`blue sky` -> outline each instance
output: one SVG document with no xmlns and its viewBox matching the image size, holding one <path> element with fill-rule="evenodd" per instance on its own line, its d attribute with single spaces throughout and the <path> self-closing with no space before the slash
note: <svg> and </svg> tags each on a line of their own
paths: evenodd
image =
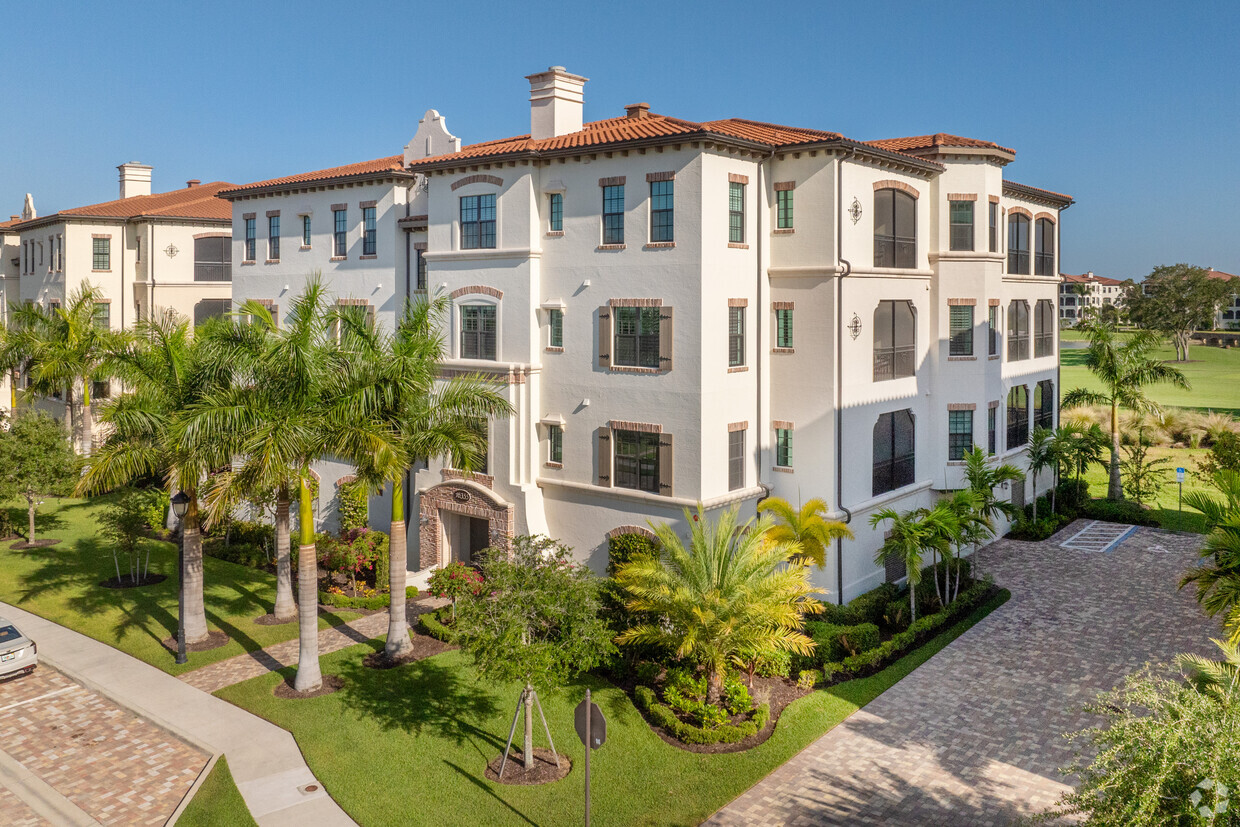
<svg viewBox="0 0 1240 827">
<path fill-rule="evenodd" d="M 116 165 L 132 159 L 153 165 L 156 191 L 176 188 L 189 178 L 244 182 L 394 154 L 411 137 L 422 111 L 436 107 L 466 144 L 528 131 L 527 74 L 557 63 L 586 76 L 586 120 L 617 116 L 625 103 L 647 100 L 655 112 L 702 120 L 735 116 L 831 130 L 862 140 L 943 131 L 995 141 L 1018 151 L 1007 178 L 1073 195 L 1078 202 L 1063 216 L 1063 270 L 1136 278 L 1160 264 L 1183 261 L 1240 273 L 1240 153 L 1235 146 L 1240 134 L 1240 4 L 1140 2 L 918 3 L 618 3 L 264 3 L 23 3 L 5 9 L 5 123 L 0 139 L 0 214 L 15 213 L 30 190 L 41 213 L 116 197 Z"/>
</svg>

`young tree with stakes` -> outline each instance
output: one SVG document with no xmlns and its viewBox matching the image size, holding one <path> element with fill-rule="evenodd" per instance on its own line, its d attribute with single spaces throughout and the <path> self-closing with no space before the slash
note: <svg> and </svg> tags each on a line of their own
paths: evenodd
<svg viewBox="0 0 1240 827">
<path fill-rule="evenodd" d="M 78 460 L 67 440 L 64 428 L 44 412 L 33 410 L 26 410 L 19 413 L 11 422 L 7 430 L 0 430 L 0 500 L 21 499 L 26 504 L 28 519 L 27 545 L 33 545 L 36 540 L 35 533 L 37 509 L 45 497 L 69 489 L 78 471 Z"/>
</svg>

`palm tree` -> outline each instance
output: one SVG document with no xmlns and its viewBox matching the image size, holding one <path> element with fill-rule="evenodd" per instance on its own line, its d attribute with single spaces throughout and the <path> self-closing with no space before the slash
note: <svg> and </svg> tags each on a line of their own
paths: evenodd
<svg viewBox="0 0 1240 827">
<path fill-rule="evenodd" d="M 947 604 L 953 602 L 959 592 L 961 569 L 961 551 L 964 545 L 972 546 L 975 554 L 978 545 L 994 536 L 993 526 L 988 518 L 981 511 L 981 498 L 976 492 L 967 489 L 954 492 L 953 496 L 946 502 L 956 521 L 956 535 L 953 539 L 957 549 L 953 556 L 955 561 L 955 579 L 954 586 L 949 586 Z"/>
<path fill-rule="evenodd" d="M 1240 473 L 1229 469 L 1218 468 L 1209 480 L 1212 487 L 1222 495 L 1221 501 L 1201 491 L 1192 491 L 1184 497 L 1185 503 L 1201 512 L 1205 518 L 1207 529 L 1212 530 L 1231 516 L 1240 515 Z"/>
<path fill-rule="evenodd" d="M 885 566 L 888 560 L 893 557 L 904 564 L 909 591 L 911 621 L 916 621 L 916 587 L 920 582 L 923 559 L 926 552 L 945 554 L 950 552 L 950 538 L 953 534 L 952 524 L 955 518 L 948 507 L 941 503 L 933 509 L 916 509 L 901 514 L 890 508 L 883 509 L 871 515 L 870 522 L 872 528 L 884 521 L 889 521 L 891 525 L 889 535 L 875 557 L 876 564 Z"/>
<path fill-rule="evenodd" d="M 1207 615 L 1213 617 L 1222 616 L 1224 630 L 1228 635 L 1228 642 L 1235 644 L 1240 643 L 1240 514 L 1232 513 L 1224 518 L 1207 537 L 1200 551 L 1201 564 L 1184 575 L 1179 584 L 1180 589 L 1192 583 L 1196 588 L 1198 601 Z"/>
<path fill-rule="evenodd" d="M 1120 433 L 1119 412 L 1120 406 L 1139 412 L 1159 414 L 1161 408 L 1144 393 L 1145 386 L 1167 382 L 1187 391 L 1191 384 L 1181 371 L 1161 360 L 1152 358 L 1151 354 L 1161 345 L 1160 337 L 1149 331 L 1138 331 L 1129 335 L 1126 341 L 1121 341 L 1115 326 L 1094 322 L 1086 327 L 1091 341 L 1086 351 L 1085 365 L 1104 386 L 1103 393 L 1080 388 L 1073 389 L 1063 397 L 1062 405 L 1066 407 L 1096 404 L 1110 406 L 1111 446 L 1107 499 L 1117 501 L 1123 499 L 1120 465 Z"/>
<path fill-rule="evenodd" d="M 99 418 L 109 431 L 98 452 L 91 456 L 74 493 L 79 496 L 101 493 L 149 477 L 161 478 L 170 494 L 183 489 L 191 500 L 181 524 L 185 554 L 184 591 L 186 640 L 192 644 L 208 637 L 203 591 L 203 563 L 200 527 L 199 485 L 209 469 L 225 462 L 228 458 L 208 445 L 205 451 L 185 451 L 172 435 L 177 419 L 208 390 L 228 384 L 228 372 L 204 360 L 202 349 L 190 335 L 188 321 L 169 310 L 136 322 L 132 337 L 105 357 L 106 367 L 130 389 L 103 405 Z"/>
<path fill-rule="evenodd" d="M 439 364 L 446 357 L 441 324 L 450 306 L 446 297 L 409 303 L 393 334 L 382 334 L 367 323 L 362 315 L 345 311 L 336 319 L 344 334 L 345 346 L 357 352 L 363 373 L 355 384 L 365 409 L 393 430 L 410 460 L 451 459 L 463 470 L 472 470 L 486 448 L 485 429 L 479 429 L 476 423 L 512 414 L 512 407 L 494 381 L 480 375 L 459 376 L 445 380 L 438 379 Z M 351 457 L 363 478 L 391 487 L 390 572 L 389 629 L 384 653 L 392 660 L 412 650 L 406 619 L 407 546 L 403 488 L 406 468 L 391 466 L 385 472 L 375 468 L 372 455 Z"/>
<path fill-rule="evenodd" d="M 1093 464 L 1105 465 L 1103 450 L 1107 443 L 1107 436 L 1095 422 L 1085 426 L 1074 423 L 1060 425 L 1054 433 L 1054 450 L 1062 465 L 1066 465 L 1078 483 L 1086 468 Z"/>
<path fill-rule="evenodd" d="M 1240 647 L 1236 643 L 1211 639 L 1223 653 L 1223 660 L 1219 661 L 1193 654 L 1181 654 L 1176 657 L 1176 663 L 1184 674 L 1189 683 L 1202 693 L 1212 697 L 1224 706 L 1229 706 L 1240 688 Z"/>
<path fill-rule="evenodd" d="M 1037 481 L 1039 473 L 1058 464 L 1058 456 L 1055 449 L 1054 440 L 1054 432 L 1044 427 L 1038 427 L 1033 430 L 1026 448 L 1027 459 L 1033 486 L 1033 521 L 1037 521 L 1037 506 L 1038 494 Z"/>
<path fill-rule="evenodd" d="M 994 489 L 1002 484 L 1023 481 L 1023 473 L 1017 468 L 1009 464 L 996 464 L 990 461 L 985 452 L 977 445 L 964 455 L 965 465 L 965 475 L 970 491 L 976 495 L 978 500 L 977 510 L 988 525 L 993 526 L 997 517 L 1001 515 L 1009 519 L 1013 518 L 1017 512 L 1010 502 L 1000 500 L 996 497 Z M 973 565 L 975 577 L 980 571 L 977 562 L 980 558 L 980 547 L 975 547 Z"/>
<path fill-rule="evenodd" d="M 714 704 L 719 699 L 728 665 L 743 660 L 747 653 L 780 651 L 809 656 L 815 644 L 800 631 L 803 615 L 822 611 L 822 604 L 811 596 L 823 591 L 810 586 L 807 567 L 789 564 L 803 552 L 797 544 L 787 541 L 771 542 L 768 537 L 773 521 L 767 516 L 738 526 L 737 508 L 725 510 L 712 522 L 700 505 L 696 517 L 685 511 L 685 517 L 691 531 L 688 545 L 667 523 L 654 526 L 659 543 L 659 555 L 638 558 L 622 566 L 614 577 L 627 594 L 626 607 L 632 612 L 648 613 L 659 621 L 642 623 L 623 631 L 615 641 L 620 644 L 654 644 L 703 665 L 708 681 L 708 700 Z"/>
<path fill-rule="evenodd" d="M 801 551 L 794 559 L 821 569 L 825 564 L 827 549 L 833 541 L 839 538 L 853 539 L 854 535 L 844 522 L 827 519 L 828 507 L 824 500 L 816 497 L 803 504 L 799 510 L 795 509 L 783 498 L 771 497 L 760 501 L 756 509 L 759 515 L 770 512 L 777 521 L 771 528 L 767 536 L 770 542 L 793 542 L 799 544 Z"/>
</svg>

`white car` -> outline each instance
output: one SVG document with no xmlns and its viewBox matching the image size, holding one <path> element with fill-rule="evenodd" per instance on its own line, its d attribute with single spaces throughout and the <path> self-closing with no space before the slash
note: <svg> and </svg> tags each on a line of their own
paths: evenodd
<svg viewBox="0 0 1240 827">
<path fill-rule="evenodd" d="M 16 626 L 0 616 L 0 679 L 6 679 L 21 674 L 30 674 L 37 667 L 37 644 L 18 630 Z"/>
</svg>

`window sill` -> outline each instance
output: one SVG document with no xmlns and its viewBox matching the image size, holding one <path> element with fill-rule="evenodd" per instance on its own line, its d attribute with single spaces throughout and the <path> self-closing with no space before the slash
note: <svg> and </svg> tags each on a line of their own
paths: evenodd
<svg viewBox="0 0 1240 827">
<path fill-rule="evenodd" d="M 651 242 L 644 245 L 643 249 L 668 249 L 675 248 L 676 244 L 673 240 L 670 242 Z"/>
<path fill-rule="evenodd" d="M 545 352 L 552 353 L 563 353 L 565 349 L 561 346 L 548 346 L 545 348 Z"/>
<path fill-rule="evenodd" d="M 612 372 L 647 374 L 659 374 L 664 372 L 663 369 L 646 367 L 610 365 L 608 370 Z"/>
<path fill-rule="evenodd" d="M 740 366 L 733 366 L 729 367 L 727 372 L 730 374 L 735 373 L 745 372 L 749 369 L 747 365 L 742 365 Z"/>
<path fill-rule="evenodd" d="M 379 257 L 376 255 L 363 255 L 358 258 L 361 260 L 375 260 Z"/>
<path fill-rule="evenodd" d="M 945 464 L 949 467 L 966 467 L 968 463 L 962 460 L 948 460 Z"/>
<path fill-rule="evenodd" d="M 332 256 L 328 261 L 334 262 L 347 260 L 347 256 Z"/>
<path fill-rule="evenodd" d="M 988 356 L 988 360 L 997 360 L 1001 358 L 1001 354 L 993 354 Z"/>
<path fill-rule="evenodd" d="M 622 243 L 620 244 L 601 244 L 596 247 L 596 251 L 617 251 L 626 249 L 627 245 Z"/>
<path fill-rule="evenodd" d="M 110 269 L 102 270 L 92 268 L 91 273 L 109 273 L 113 272 Z M 29 275 L 35 275 L 33 272 Z"/>
<path fill-rule="evenodd" d="M 948 355 L 948 362 L 977 361 L 977 356 L 968 355 L 970 356 L 956 355 Z"/>
<path fill-rule="evenodd" d="M 776 229 L 772 231 L 772 235 L 791 235 L 795 233 L 795 228 L 786 228 L 784 229 Z"/>
<path fill-rule="evenodd" d="M 564 465 L 560 462 L 548 461 L 544 463 L 544 467 L 551 469 L 562 469 Z"/>
<path fill-rule="evenodd" d="M 732 249 L 740 249 L 745 250 L 749 249 L 749 245 L 745 243 L 741 243 L 729 242 L 727 246 Z"/>
<path fill-rule="evenodd" d="M 254 260 L 244 260 L 240 262 L 240 266 L 251 266 L 256 265 L 257 262 Z"/>
<path fill-rule="evenodd" d="M 299 247 L 299 251 L 308 251 L 312 249 L 313 248 L 309 245 L 302 245 Z"/>
<path fill-rule="evenodd" d="M 772 353 L 783 354 L 791 354 L 795 353 L 795 348 L 785 347 L 776 347 L 772 349 Z"/>
<path fill-rule="evenodd" d="M 278 264 L 280 263 L 280 259 L 268 259 L 263 263 L 268 264 Z"/>
<path fill-rule="evenodd" d="M 558 238 L 564 236 L 564 231 L 560 230 L 561 231 L 548 231 L 545 233 L 545 237 L 552 238 Z"/>
<path fill-rule="evenodd" d="M 773 466 L 772 470 L 776 472 L 787 473 L 794 473 L 794 468 L 787 466 Z"/>
</svg>

